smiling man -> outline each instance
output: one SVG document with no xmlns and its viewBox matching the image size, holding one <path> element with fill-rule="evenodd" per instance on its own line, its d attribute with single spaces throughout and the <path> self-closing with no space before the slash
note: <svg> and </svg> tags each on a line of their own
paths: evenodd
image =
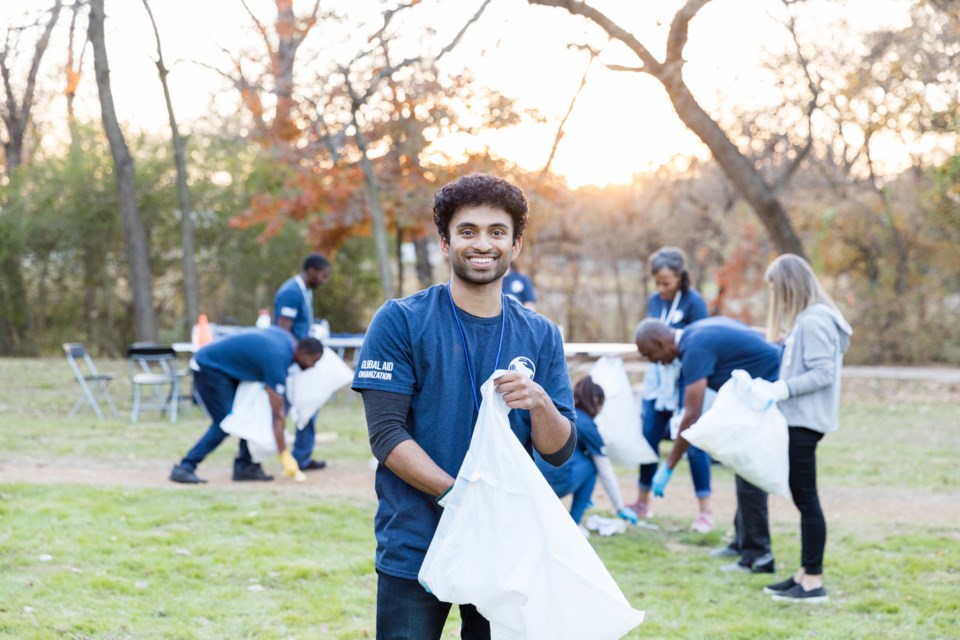
<svg viewBox="0 0 960 640">
<path fill-rule="evenodd" d="M 375 519 L 377 586 L 377 639 L 439 638 L 450 608 L 425 590 L 416 579 L 442 513 L 442 499 L 451 488 L 467 451 L 479 408 L 481 384 L 497 369 L 509 370 L 495 382 L 509 408 L 511 429 L 530 453 L 534 447 L 546 461 L 559 466 L 571 455 L 576 443 L 572 392 L 559 331 L 552 322 L 502 294 L 501 281 L 512 260 L 519 254 L 528 217 L 526 197 L 518 187 L 490 174 L 471 174 L 446 185 L 434 195 L 434 215 L 441 251 L 451 264 L 451 281 L 398 300 L 387 301 L 376 314 L 366 334 L 353 386 L 363 397 L 372 451 L 378 460 L 376 487 L 379 503 Z M 464 640 L 491 638 L 488 622 L 469 604 L 460 607 Z"/>
</svg>

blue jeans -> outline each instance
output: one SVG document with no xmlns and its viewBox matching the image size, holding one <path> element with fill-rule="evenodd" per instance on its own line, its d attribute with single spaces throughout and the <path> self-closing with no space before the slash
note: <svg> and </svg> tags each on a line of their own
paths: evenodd
<svg viewBox="0 0 960 640">
<path fill-rule="evenodd" d="M 416 581 L 387 575 L 378 571 L 376 640 L 439 640 L 450 609 L 451 604 L 439 600 Z M 490 640 L 489 622 L 479 614 L 473 605 L 459 605 L 462 620 L 461 635 L 462 640 Z"/>
<path fill-rule="evenodd" d="M 292 449 L 292 455 L 302 469 L 310 462 L 315 443 L 315 417 L 314 415 L 302 429 L 297 429 L 294 442 Z"/>
<path fill-rule="evenodd" d="M 660 441 L 669 435 L 669 421 L 674 413 L 667 411 L 656 411 L 655 406 L 655 400 L 643 400 L 641 413 L 644 437 L 658 455 Z M 687 457 L 697 498 L 705 498 L 711 496 L 711 459 L 706 452 L 690 444 L 687 453 Z M 653 478 L 657 468 L 657 462 L 639 466 L 639 487 L 644 490 L 650 490 Z"/>
<path fill-rule="evenodd" d="M 180 462 L 192 471 L 211 453 L 215 450 L 228 435 L 220 427 L 220 423 L 230 412 L 239 381 L 215 370 L 203 369 L 194 372 L 194 387 L 211 417 L 212 423 L 206 432 Z M 245 440 L 240 440 L 238 462 L 252 464 L 252 459 Z"/>
<path fill-rule="evenodd" d="M 563 494 L 572 493 L 573 497 L 570 513 L 574 521 L 579 524 L 585 512 L 589 508 L 597 477 L 596 468 L 592 460 L 585 456 L 581 455 L 572 457 L 569 463 L 571 464 L 570 486 L 568 491 Z"/>
</svg>

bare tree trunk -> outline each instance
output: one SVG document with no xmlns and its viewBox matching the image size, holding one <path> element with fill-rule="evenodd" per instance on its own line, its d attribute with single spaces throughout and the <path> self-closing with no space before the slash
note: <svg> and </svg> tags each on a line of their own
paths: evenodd
<svg viewBox="0 0 960 640">
<path fill-rule="evenodd" d="M 579 0 L 527 0 L 531 4 L 564 8 L 568 13 L 585 17 L 605 30 L 610 37 L 623 43 L 640 59 L 642 67 L 617 69 L 644 72 L 656 78 L 665 88 L 678 116 L 710 149 L 721 168 L 753 210 L 764 226 L 771 240 L 779 251 L 804 255 L 802 244 L 775 194 L 774 188 L 767 184 L 757 169 L 726 135 L 717 123 L 697 102 L 682 78 L 683 50 L 687 42 L 689 21 L 711 0 L 689 0 L 676 12 L 670 27 L 664 61 L 659 62 L 637 38 L 597 9 Z"/>
<path fill-rule="evenodd" d="M 429 257 L 429 241 L 427 236 L 422 236 L 414 241 L 415 252 L 416 256 L 416 269 L 418 281 L 421 289 L 425 289 L 429 287 L 433 284 L 433 271 Z"/>
<path fill-rule="evenodd" d="M 367 189 L 367 198 L 371 213 L 377 257 L 380 270 L 382 292 L 385 298 L 393 297 L 394 287 L 388 249 L 385 215 L 382 205 L 379 184 L 368 155 L 366 145 L 358 126 L 357 131 L 357 141 L 358 147 L 361 152 L 360 164 L 364 175 Z"/>
<path fill-rule="evenodd" d="M 403 245 L 403 239 L 404 235 L 402 227 L 398 225 L 395 236 L 395 247 L 397 263 L 397 282 L 396 291 L 394 297 L 400 298 L 402 295 L 405 273 L 403 262 L 403 253 L 402 249 Z"/>
<path fill-rule="evenodd" d="M 115 111 L 110 82 L 104 30 L 104 0 L 90 0 L 90 14 L 88 32 L 94 55 L 94 65 L 100 100 L 103 124 L 110 146 L 114 162 L 116 185 L 130 272 L 130 286 L 133 298 L 133 325 L 135 341 L 153 341 L 157 338 L 156 317 L 152 302 L 152 282 L 145 229 L 139 211 L 136 193 L 134 164 L 119 126 Z"/>
<path fill-rule="evenodd" d="M 386 218 L 382 205 L 379 183 L 368 155 L 368 150 L 365 138 L 360 127 L 357 113 L 362 103 L 354 91 L 345 72 L 347 79 L 347 87 L 351 97 L 351 113 L 352 123 L 356 132 L 355 141 L 360 152 L 360 165 L 365 178 L 367 190 L 367 198 L 373 224 L 374 239 L 381 279 L 382 292 L 385 299 L 393 297 L 394 293 L 394 288 L 389 257 L 386 223 Z"/>
<path fill-rule="evenodd" d="M 168 71 L 164 62 L 158 29 L 148 0 L 142 0 L 150 19 L 157 43 L 157 57 L 156 64 L 163 91 L 171 129 L 171 134 L 177 175 L 176 182 L 181 219 L 180 223 L 185 314 L 183 321 L 183 331 L 188 335 L 193 324 L 199 316 L 198 285 L 195 262 L 195 247 L 192 221 L 193 209 L 192 197 L 187 182 L 187 172 L 185 162 L 185 144 L 179 133 L 167 80 Z"/>
<path fill-rule="evenodd" d="M 7 58 L 10 53 L 11 39 L 8 37 L 3 49 L 0 53 L 0 73 L 2 77 L 5 93 L 5 103 L 2 112 L 2 118 L 7 130 L 7 139 L 4 143 L 4 150 L 8 175 L 22 163 L 24 138 L 30 122 L 37 77 L 41 61 L 49 44 L 51 34 L 59 17 L 62 6 L 62 0 L 55 0 L 43 32 L 35 45 L 34 52 L 24 88 L 24 93 L 19 105 L 14 97 Z"/>
<path fill-rule="evenodd" d="M 617 303 L 617 311 L 619 335 L 623 336 L 627 336 L 629 319 L 627 318 L 627 314 L 625 302 L 624 288 L 621 275 L 620 260 L 614 251 L 613 247 L 608 247 L 609 254 L 614 256 L 612 260 L 615 291 Z"/>
<path fill-rule="evenodd" d="M 39 68 L 62 7 L 62 0 L 55 0 L 43 32 L 35 44 L 33 55 L 19 105 L 15 95 L 8 57 L 14 53 L 9 34 L 0 53 L 0 78 L 3 84 L 4 95 L 0 107 L 0 117 L 6 130 L 6 138 L 3 142 L 6 175 L 11 188 L 16 188 L 15 172 L 23 164 L 23 151 L 25 136 L 31 121 L 31 113 Z M 0 248 L 0 301 L 5 312 L 0 315 L 0 354 L 7 355 L 18 353 L 23 354 L 29 345 L 30 321 L 28 292 L 21 268 L 22 259 L 20 241 L 7 239 Z"/>
</svg>

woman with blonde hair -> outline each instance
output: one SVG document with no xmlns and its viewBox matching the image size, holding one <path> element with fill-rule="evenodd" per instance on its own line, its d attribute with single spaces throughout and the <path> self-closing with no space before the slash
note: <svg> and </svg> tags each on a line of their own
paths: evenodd
<svg viewBox="0 0 960 640">
<path fill-rule="evenodd" d="M 816 465 L 816 447 L 824 435 L 837 430 L 842 362 L 852 330 L 832 300 L 824 291 L 807 261 L 793 254 L 782 254 L 767 267 L 765 277 L 770 289 L 770 304 L 767 328 L 768 340 L 784 343 L 779 380 L 773 384 L 774 395 L 789 426 L 789 484 L 793 500 L 801 515 L 801 566 L 795 574 L 784 581 L 765 587 L 764 591 L 778 601 L 817 602 L 828 599 L 822 580 L 822 567 L 826 538 L 826 523 L 817 492 Z"/>
</svg>

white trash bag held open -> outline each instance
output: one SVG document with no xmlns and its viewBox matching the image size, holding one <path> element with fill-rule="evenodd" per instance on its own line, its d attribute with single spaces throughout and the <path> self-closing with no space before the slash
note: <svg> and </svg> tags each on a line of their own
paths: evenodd
<svg viewBox="0 0 960 640">
<path fill-rule="evenodd" d="M 656 463 L 660 460 L 643 435 L 639 406 L 626 372 L 622 358 L 603 356 L 591 368 L 590 375 L 594 382 L 604 389 L 605 400 L 601 410 L 595 418 L 598 429 L 604 441 L 608 455 L 615 464 L 626 467 L 634 467 L 640 464 Z"/>
<path fill-rule="evenodd" d="M 507 416 L 509 409 L 494 388 L 493 380 L 506 372 L 497 370 L 483 386 L 483 400 L 469 448 L 418 576 L 421 583 L 442 601 L 460 604 L 473 604 L 490 623 L 492 640 L 524 639 L 529 640 L 615 640 L 643 622 L 644 613 L 633 609 L 603 564 L 511 430 Z"/>
<path fill-rule="evenodd" d="M 753 485 L 769 493 L 786 497 L 789 493 L 788 475 L 789 471 L 789 435 L 786 420 L 775 404 L 763 407 L 756 406 L 749 391 L 751 384 L 772 384 L 762 379 L 753 380 L 745 370 L 734 370 L 730 378 L 719 390 L 713 406 L 700 417 L 697 422 L 682 433 L 684 439 L 707 452 Z"/>
</svg>

